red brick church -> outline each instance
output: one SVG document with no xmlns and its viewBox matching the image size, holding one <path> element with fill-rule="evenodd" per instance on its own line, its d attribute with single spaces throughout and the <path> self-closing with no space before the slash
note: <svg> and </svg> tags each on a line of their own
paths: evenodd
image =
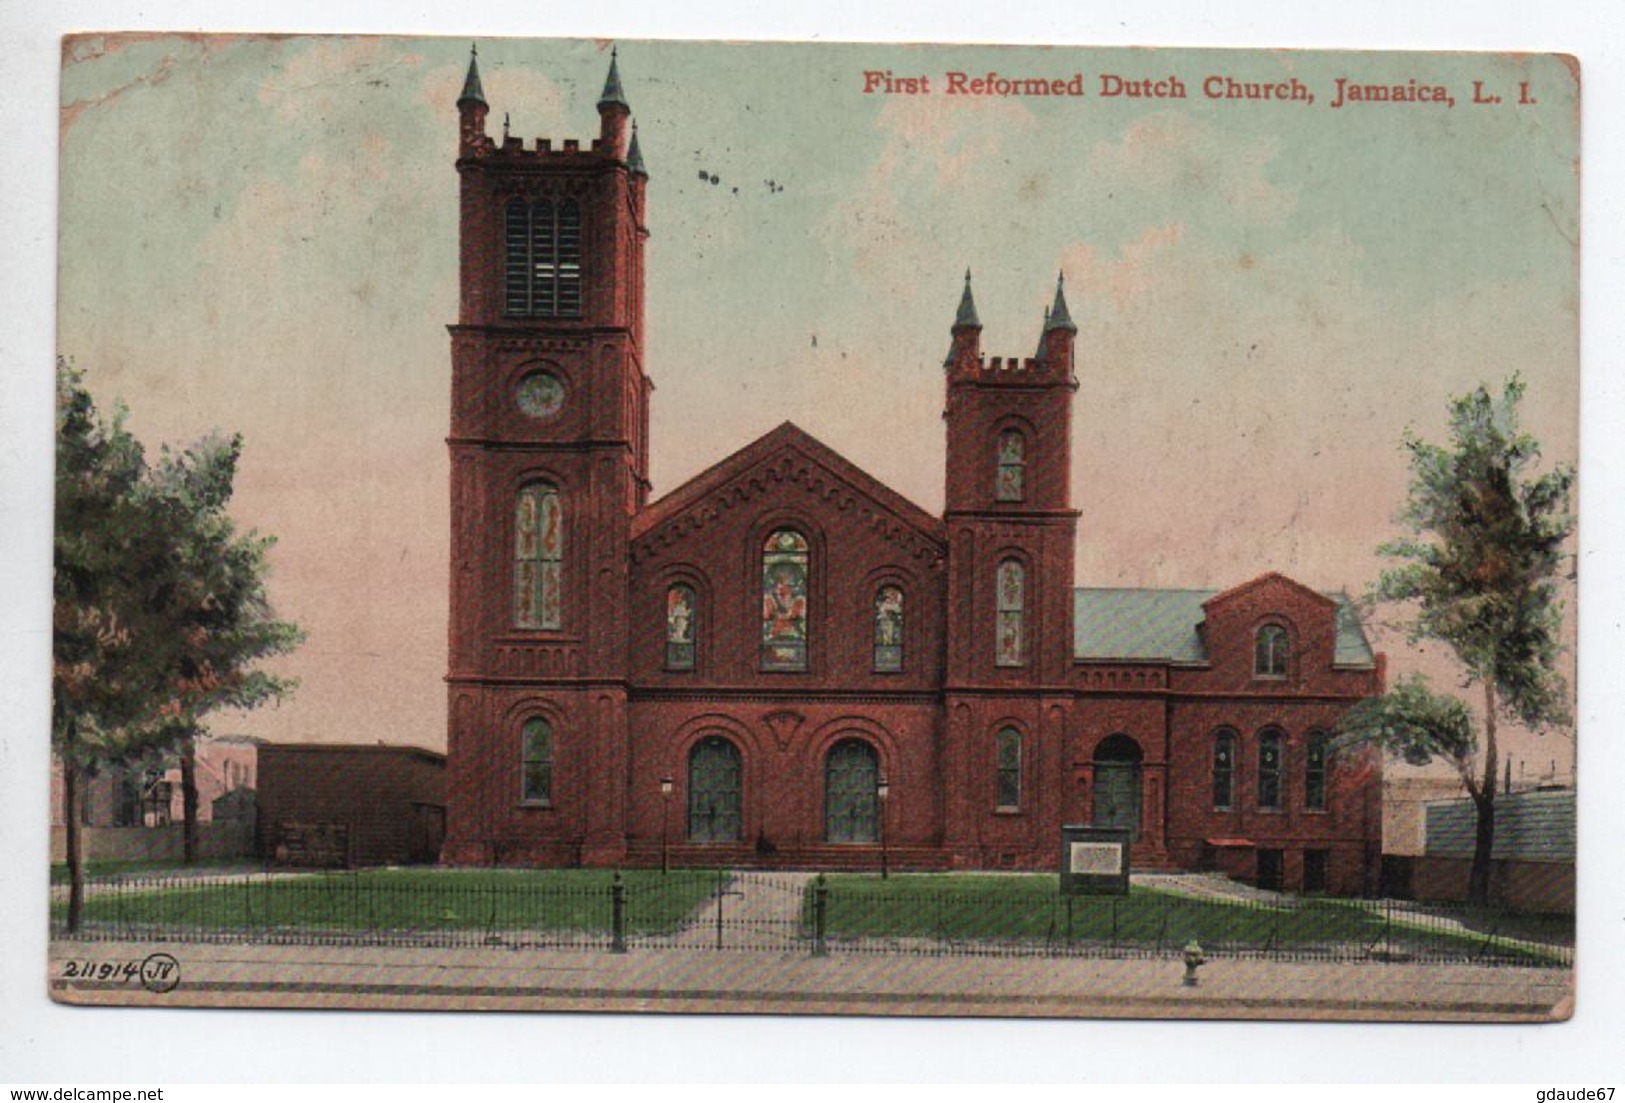
<svg viewBox="0 0 1625 1103">
<path fill-rule="evenodd" d="M 1270 572 L 1225 591 L 1076 588 L 1077 511 L 1070 485 L 1076 330 L 1059 284 L 1033 358 L 984 357 L 968 274 L 945 362 L 946 511 L 930 515 L 788 421 L 673 491 L 651 501 L 644 288 L 648 177 L 613 58 L 591 142 L 491 138 L 476 62 L 458 101 L 462 302 L 452 336 L 448 840 L 447 863 L 562 866 L 677 864 L 874 869 L 883 842 L 893 868 L 1057 868 L 1063 823 L 1128 827 L 1137 868 L 1219 868 L 1270 885 L 1353 894 L 1371 886 L 1380 843 L 1379 765 L 1366 755 L 1331 752 L 1328 732 L 1351 703 L 1381 690 L 1383 672 L 1347 602 Z"/>
</svg>

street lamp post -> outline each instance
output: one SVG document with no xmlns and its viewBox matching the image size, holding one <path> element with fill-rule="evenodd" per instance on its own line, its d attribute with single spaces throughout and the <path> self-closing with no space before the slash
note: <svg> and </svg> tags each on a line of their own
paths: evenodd
<svg viewBox="0 0 1625 1103">
<path fill-rule="evenodd" d="M 668 843 L 669 806 L 674 784 L 673 778 L 668 775 L 660 778 L 660 789 L 662 801 L 661 848 L 661 870 L 663 875 L 669 872 Z"/>
<path fill-rule="evenodd" d="M 878 832 L 881 849 L 881 874 L 883 879 L 889 879 L 889 866 L 886 833 L 886 819 L 885 810 L 890 787 L 887 777 L 882 773 L 877 780 L 876 795 L 878 799 Z"/>
</svg>

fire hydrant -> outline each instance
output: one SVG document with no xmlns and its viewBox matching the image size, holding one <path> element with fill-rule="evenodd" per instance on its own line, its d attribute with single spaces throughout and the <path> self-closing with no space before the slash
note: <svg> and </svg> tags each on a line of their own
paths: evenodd
<svg viewBox="0 0 1625 1103">
<path fill-rule="evenodd" d="M 1184 947 L 1183 954 L 1185 969 L 1183 980 L 1183 985 L 1187 987 L 1194 987 L 1198 985 L 1197 969 L 1205 963 L 1205 957 L 1201 947 L 1195 939 L 1191 939 Z"/>
</svg>

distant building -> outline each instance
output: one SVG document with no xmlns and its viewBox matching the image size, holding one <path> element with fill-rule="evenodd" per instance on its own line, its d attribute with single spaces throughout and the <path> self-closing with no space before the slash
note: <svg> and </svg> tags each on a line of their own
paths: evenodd
<svg viewBox="0 0 1625 1103">
<path fill-rule="evenodd" d="M 338 867 L 432 863 L 437 861 L 445 830 L 445 755 L 421 748 L 401 745 L 313 744 L 266 743 L 261 748 L 258 799 L 258 848 L 262 858 L 271 864 Z"/>
<path fill-rule="evenodd" d="M 1490 893 L 1494 901 L 1525 911 L 1573 913 L 1575 906 L 1576 832 L 1576 791 L 1571 788 L 1504 794 L 1496 800 Z M 1415 897 L 1422 900 L 1465 900 L 1476 835 L 1476 810 L 1470 798 L 1429 803 L 1426 808 L 1426 845 L 1412 885 Z"/>
<path fill-rule="evenodd" d="M 184 814 L 180 759 L 177 752 L 167 752 L 127 766 L 103 766 L 87 773 L 80 787 L 79 812 L 84 857 L 91 861 L 180 861 L 184 851 L 182 828 Z M 198 793 L 198 855 L 206 859 L 247 856 L 251 848 L 260 739 L 244 736 L 211 736 L 198 741 L 195 753 L 195 781 Z M 66 815 L 61 763 L 53 759 L 51 787 L 52 861 L 64 861 Z"/>
<path fill-rule="evenodd" d="M 170 752 L 127 766 L 103 766 L 90 773 L 81 789 L 80 824 L 91 827 L 163 827 L 184 819 L 179 753 Z M 210 736 L 199 741 L 195 753 L 195 782 L 198 792 L 198 821 L 252 818 L 259 739 L 251 736 Z M 53 759 L 51 800 L 52 826 L 60 826 L 66 822 L 61 763 Z"/>
</svg>

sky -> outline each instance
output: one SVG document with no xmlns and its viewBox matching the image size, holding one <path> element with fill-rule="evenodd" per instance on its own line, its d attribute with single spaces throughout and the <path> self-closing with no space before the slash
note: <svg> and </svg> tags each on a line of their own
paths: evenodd
<svg viewBox="0 0 1625 1103">
<path fill-rule="evenodd" d="M 971 269 L 988 355 L 1031 355 L 1059 272 L 1079 331 L 1072 477 L 1079 522 L 1078 585 L 1224 588 L 1276 569 L 1318 589 L 1361 593 L 1374 579 L 1406 485 L 1405 430 L 1442 440 L 1449 397 L 1520 373 L 1529 386 L 1524 419 L 1554 463 L 1578 458 L 1578 85 L 1558 57 L 654 42 L 620 40 L 620 71 L 650 175 L 647 369 L 654 380 L 651 465 L 657 496 L 789 419 L 932 512 L 943 498 L 942 361 L 965 269 Z M 101 403 L 127 402 L 132 429 L 153 449 L 224 429 L 246 438 L 233 512 L 242 526 L 276 536 L 271 598 L 309 641 L 278 667 L 303 683 L 288 703 L 216 726 L 278 740 L 444 744 L 449 337 L 456 310 L 456 108 L 471 41 L 451 38 L 82 35 L 63 45 L 57 347 L 83 367 Z M 492 134 L 591 139 L 609 41 L 478 40 Z M 1081 77 L 1082 98 L 947 94 L 949 73 Z M 1339 81 L 1443 87 L 1457 104 L 1334 105 Z M 1206 78 L 1302 83 L 1315 103 L 1209 100 Z M 1570 775 L 1574 741 L 1551 734 L 1516 746 L 1518 773 Z M 1184 100 L 1100 96 L 1106 75 L 1183 82 Z M 929 94 L 865 94 L 869 71 L 928 78 Z M 1395 669 L 1451 674 L 1441 661 L 1384 636 Z M 1500 104 L 1472 106 L 1474 81 Z"/>
</svg>

